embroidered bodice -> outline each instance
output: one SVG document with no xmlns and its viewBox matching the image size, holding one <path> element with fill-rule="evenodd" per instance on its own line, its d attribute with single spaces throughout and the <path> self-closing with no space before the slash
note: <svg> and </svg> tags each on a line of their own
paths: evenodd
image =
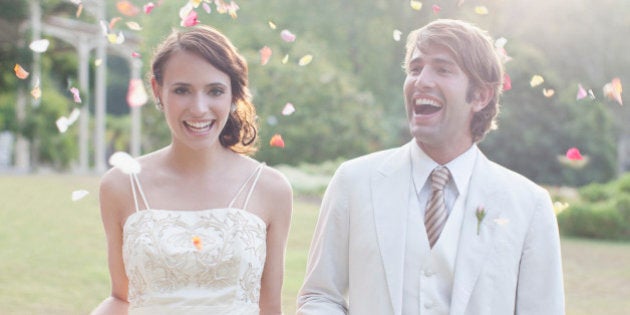
<svg viewBox="0 0 630 315">
<path fill-rule="evenodd" d="M 149 207 L 136 176 L 132 176 L 137 208 L 136 188 L 142 197 L 147 209 L 137 211 L 128 217 L 123 228 L 123 257 L 129 284 L 129 314 L 259 314 L 260 283 L 266 256 L 266 224 L 259 216 L 245 210 L 248 201 L 260 173 L 260 166 L 252 177 L 248 180 L 227 207 L 192 211 L 153 209 Z M 242 209 L 234 208 L 233 203 L 248 183 L 252 184 Z"/>
</svg>

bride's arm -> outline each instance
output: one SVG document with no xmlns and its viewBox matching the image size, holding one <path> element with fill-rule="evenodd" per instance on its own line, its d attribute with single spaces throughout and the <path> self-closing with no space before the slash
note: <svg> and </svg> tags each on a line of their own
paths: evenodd
<svg viewBox="0 0 630 315">
<path fill-rule="evenodd" d="M 267 225 L 267 232 L 266 259 L 261 281 L 261 286 L 259 306 L 261 315 L 282 314 L 282 306 L 281 295 L 285 263 L 285 256 L 287 240 L 291 221 L 291 217 L 293 205 L 293 195 L 291 187 L 287 179 L 280 172 L 266 167 L 263 178 L 261 175 L 261 183 L 256 187 L 263 188 L 258 191 L 265 197 L 263 201 L 260 205 L 265 209 Z"/>
<path fill-rule="evenodd" d="M 123 209 L 127 208 L 127 200 L 130 188 L 127 176 L 114 169 L 104 175 L 100 185 L 99 200 L 101 212 L 101 216 L 106 236 L 108 264 L 112 288 L 111 295 L 98 305 L 91 313 L 91 315 L 99 315 L 103 314 L 112 315 L 126 315 L 128 312 L 128 304 L 127 300 L 128 288 L 128 280 L 126 276 L 122 254 L 122 240 L 123 236 L 122 225 L 124 221 L 124 213 Z"/>
</svg>

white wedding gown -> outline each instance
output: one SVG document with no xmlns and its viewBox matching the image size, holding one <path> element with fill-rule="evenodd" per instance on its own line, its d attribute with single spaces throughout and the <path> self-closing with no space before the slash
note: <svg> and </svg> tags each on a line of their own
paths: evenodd
<svg viewBox="0 0 630 315">
<path fill-rule="evenodd" d="M 260 217 L 245 210 L 262 168 L 262 163 L 246 182 L 226 208 L 188 211 L 180 210 L 160 210 L 150 208 L 136 176 L 132 176 L 132 184 L 136 201 L 136 212 L 129 216 L 123 227 L 123 257 L 129 284 L 129 315 L 188 314 L 258 314 L 261 279 L 266 255 L 266 224 Z M 234 202 L 251 181 L 249 192 L 241 209 L 233 207 Z M 136 188 L 140 194 L 147 209 L 138 211 Z"/>
</svg>

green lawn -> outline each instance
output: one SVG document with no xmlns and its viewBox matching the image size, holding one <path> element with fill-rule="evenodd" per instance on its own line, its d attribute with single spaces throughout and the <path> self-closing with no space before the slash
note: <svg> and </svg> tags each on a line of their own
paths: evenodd
<svg viewBox="0 0 630 315">
<path fill-rule="evenodd" d="M 109 293 L 109 281 L 105 258 L 105 243 L 98 210 L 97 199 L 98 178 L 90 176 L 52 175 L 26 176 L 2 175 L 0 182 L 0 314 L 86 314 Z M 630 244 L 625 244 L 566 238 L 562 239 L 567 306 L 567 315 L 602 314 L 626 314 L 630 306 Z M 295 310 L 295 297 L 303 278 L 307 253 L 318 210 L 317 202 L 304 201 L 297 197 L 287 253 L 283 301 L 285 314 L 293 314 Z M 72 191 L 84 189 L 91 193 L 79 201 L 71 201 Z"/>
</svg>

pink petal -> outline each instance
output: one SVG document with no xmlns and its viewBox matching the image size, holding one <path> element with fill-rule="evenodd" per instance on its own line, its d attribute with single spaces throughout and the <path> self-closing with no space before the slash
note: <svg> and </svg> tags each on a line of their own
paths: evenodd
<svg viewBox="0 0 630 315">
<path fill-rule="evenodd" d="M 435 5 L 435 3 L 432 7 L 432 9 L 434 13 L 434 14 L 438 14 L 441 10 L 441 7 L 439 5 Z"/>
<path fill-rule="evenodd" d="M 290 31 L 285 29 L 281 33 L 281 38 L 286 42 L 294 42 L 296 38 L 296 35 L 292 34 Z"/>
<path fill-rule="evenodd" d="M 569 151 L 566 152 L 566 156 L 568 159 L 573 161 L 578 160 L 582 160 L 583 158 L 580 152 L 577 148 L 573 147 L 567 150 Z"/>
<path fill-rule="evenodd" d="M 132 57 L 137 58 L 139 58 L 141 55 L 137 52 L 132 52 Z"/>
<path fill-rule="evenodd" d="M 153 2 L 149 2 L 143 6 L 143 10 L 145 14 L 149 14 L 155 8 L 155 4 Z"/>
<path fill-rule="evenodd" d="M 143 83 L 141 79 L 135 78 L 137 79 L 131 79 L 129 83 L 129 87 L 127 97 L 127 101 L 130 107 L 138 107 L 144 105 L 148 100 L 148 96 L 144 87 Z"/>
<path fill-rule="evenodd" d="M 81 103 L 82 101 L 80 97 L 80 92 L 76 87 L 72 87 L 70 90 L 70 91 L 73 95 L 74 101 L 76 103 Z"/>
<path fill-rule="evenodd" d="M 503 91 L 506 91 L 511 90 L 512 86 L 511 84 L 511 80 L 510 76 L 506 73 L 504 74 Z"/>
<path fill-rule="evenodd" d="M 587 96 L 587 92 L 586 91 L 581 84 L 578 84 L 578 91 L 577 93 L 576 100 L 580 100 L 585 98 Z"/>
<path fill-rule="evenodd" d="M 193 9 L 187 16 L 184 20 L 181 21 L 181 26 L 188 27 L 193 26 L 199 23 L 199 22 L 197 19 L 197 14 Z"/>
</svg>

